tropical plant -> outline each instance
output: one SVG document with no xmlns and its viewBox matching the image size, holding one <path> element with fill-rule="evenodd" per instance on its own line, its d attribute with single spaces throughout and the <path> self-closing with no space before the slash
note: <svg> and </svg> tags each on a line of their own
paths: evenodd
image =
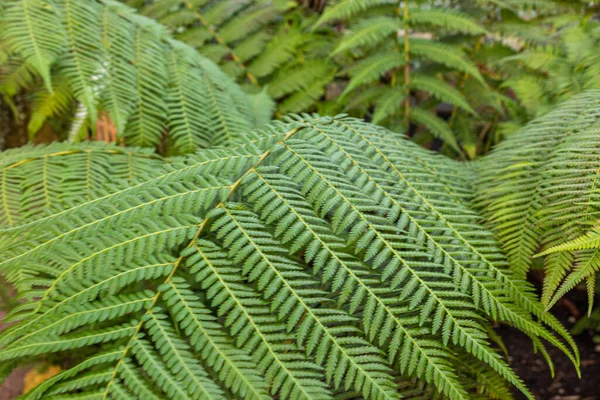
<svg viewBox="0 0 600 400">
<path fill-rule="evenodd" d="M 6 369 L 50 354 L 78 350 L 80 362 L 38 387 L 27 398 L 72 394 L 112 398 L 137 397 L 220 398 L 229 392 L 245 398 L 328 398 L 339 392 L 358 393 L 366 398 L 397 398 L 414 377 L 451 399 L 471 399 L 473 383 L 488 396 L 508 394 L 499 376 L 533 398 L 515 373 L 489 344 L 487 319 L 507 323 L 525 332 L 545 355 L 543 339 L 555 344 L 577 364 L 577 349 L 565 329 L 538 303 L 528 284 L 510 271 L 492 236 L 481 227 L 469 201 L 471 172 L 467 166 L 434 154 L 400 138 L 391 142 L 392 133 L 351 118 L 304 117 L 248 135 L 249 143 L 218 150 L 206 150 L 156 167 L 157 160 L 120 148 L 109 162 L 91 162 L 93 151 L 77 147 L 30 148 L 11 152 L 5 163 L 1 196 L 5 201 L 1 267 L 20 292 L 22 303 L 10 317 L 21 321 L 2 334 L 0 356 Z M 62 200 L 59 175 L 65 178 L 64 189 L 80 202 Z M 47 167 L 33 179 L 18 179 L 39 170 L 41 164 Z M 111 157 L 116 148 L 109 145 L 99 158 Z M 93 179 L 80 164 L 90 165 L 99 178 Z M 133 165 L 144 174 L 128 174 Z"/>
<path fill-rule="evenodd" d="M 460 151 L 458 142 L 450 124 L 437 115 L 436 108 L 441 101 L 459 108 L 472 118 L 478 115 L 461 89 L 470 79 L 478 83 L 472 90 L 485 90 L 486 82 L 479 69 L 470 59 L 462 47 L 469 43 L 464 36 L 471 36 L 473 45 L 483 39 L 487 32 L 480 20 L 464 12 L 460 5 L 440 4 L 428 1 L 409 1 L 401 2 L 345 0 L 329 4 L 317 23 L 317 27 L 331 20 L 348 20 L 349 30 L 333 52 L 333 56 L 350 52 L 352 60 L 347 68 L 350 79 L 340 99 L 349 111 L 356 107 L 364 110 L 373 104 L 372 119 L 373 123 L 381 123 L 396 131 L 402 131 L 411 123 L 427 128 L 427 132 L 442 139 L 456 151 Z M 460 86 L 451 83 L 460 81 Z"/>
<path fill-rule="evenodd" d="M 390 398 L 511 399 L 511 385 L 532 400 L 533 396 L 497 349 L 492 324 L 504 323 L 524 332 L 553 369 L 546 345 L 556 346 L 579 368 L 579 350 L 567 330 L 546 310 L 565 292 L 585 278 L 592 289 L 599 239 L 595 207 L 600 91 L 588 91 L 533 122 L 481 160 L 466 164 L 438 155 L 386 129 L 346 116 L 291 115 L 269 124 L 269 103 L 263 95 L 251 96 L 193 48 L 170 37 L 165 28 L 119 3 L 96 0 L 32 0 L 1 3 L 3 89 L 12 94 L 24 85 L 37 88 L 40 104 L 72 111 L 77 107 L 91 123 L 99 111 L 109 113 L 125 145 L 84 142 L 31 146 L 4 152 L 0 158 L 0 270 L 18 291 L 18 302 L 7 319 L 16 323 L 0 334 L 0 379 L 17 367 L 49 356 L 67 360 L 64 370 L 23 396 L 27 399 L 163 399 L 269 399 Z M 524 275 L 541 244 L 548 274 L 541 303 Z M 229 2 L 193 3 L 194 14 L 237 5 Z M 421 11 L 430 17 L 436 10 L 409 7 L 406 32 L 415 27 Z M 459 30 L 455 23 L 469 18 L 447 10 L 446 25 L 434 24 L 437 29 Z M 472 74 L 454 66 L 439 76 L 465 78 L 465 90 Z M 163 153 L 194 153 L 166 158 L 154 150 L 129 145 L 160 146 Z M 224 27 L 208 26 L 210 39 L 219 43 Z M 421 64 L 411 63 L 407 73 L 418 81 Z M 226 45 L 232 59 L 240 45 L 234 39 Z M 410 122 L 427 98 L 418 107 L 408 104 Z M 199 20 L 179 33 L 201 28 Z M 168 15 L 184 10 L 177 1 Z M 415 50 L 413 37 L 408 34 L 409 52 Z M 440 49 L 448 45 L 432 42 L 425 45 Z M 69 96 L 51 98 L 63 89 Z M 39 90 L 47 90 L 46 104 Z"/>
<path fill-rule="evenodd" d="M 544 255 L 545 280 L 542 300 L 548 308 L 567 292 L 581 282 L 586 281 L 589 297 L 590 312 L 593 304 L 595 277 L 600 267 L 600 242 L 598 238 L 598 210 L 599 204 L 597 180 L 600 169 L 599 154 L 597 146 L 600 129 L 600 111 L 599 91 L 590 91 L 560 106 L 545 116 L 533 122 L 501 144 L 487 157 L 481 160 L 480 179 L 476 185 L 479 195 L 479 202 L 488 221 L 500 240 L 508 256 L 510 266 L 522 278 L 532 268 L 535 255 Z"/>
<path fill-rule="evenodd" d="M 72 111 L 75 100 L 83 106 L 84 118 L 93 130 L 98 110 L 107 112 L 127 145 L 156 147 L 164 141 L 169 153 L 184 153 L 224 142 L 239 133 L 265 122 L 255 120 L 249 100 L 239 88 L 211 62 L 199 55 L 191 48 L 171 38 L 163 27 L 152 20 L 133 14 L 132 10 L 119 3 L 108 1 L 52 1 L 46 0 L 14 1 L 3 2 L 1 41 L 2 80 L 5 93 L 14 93 L 21 87 L 38 86 L 30 128 L 34 133 L 49 116 Z M 165 142 L 163 135 L 167 130 L 169 134 Z"/>
<path fill-rule="evenodd" d="M 201 53 L 220 65 L 223 70 L 237 80 L 248 92 L 253 93 L 264 90 L 278 102 L 277 109 L 280 114 L 310 110 L 323 95 L 326 87 L 333 80 L 337 65 L 327 58 L 332 48 L 331 29 L 324 29 L 310 33 L 306 28 L 315 21 L 317 15 L 305 7 L 289 0 L 216 1 L 178 0 L 145 2 L 134 0 L 127 3 L 138 8 L 142 14 L 155 19 L 170 28 L 177 38 L 196 48 Z"/>
<path fill-rule="evenodd" d="M 584 29 L 584 33 L 567 35 L 572 54 L 579 54 L 577 37 L 586 36 L 587 52 L 593 51 L 594 23 L 589 20 L 583 28 L 572 27 L 591 11 L 589 3 L 551 0 L 520 2 L 494 0 L 433 2 L 423 0 L 403 2 L 400 9 L 387 1 L 348 0 L 330 3 L 316 25 L 317 14 L 291 1 L 225 1 L 173 0 L 154 2 L 127 0 L 144 14 L 168 26 L 170 33 L 217 63 L 244 88 L 245 95 L 207 61 L 173 39 L 153 21 L 142 18 L 131 19 L 125 6 L 108 2 L 66 13 L 65 3 L 46 0 L 5 2 L 0 55 L 0 88 L 8 102 L 25 87 L 29 94 L 31 116 L 26 116 L 31 138 L 50 120 L 61 137 L 84 138 L 95 128 L 96 109 L 109 114 L 127 145 L 159 146 L 163 153 L 180 153 L 221 142 L 241 131 L 267 123 L 276 107 L 278 115 L 309 110 L 332 115 L 344 111 L 401 132 L 410 121 L 409 133 L 415 141 L 432 148 L 431 137 L 443 137 L 447 145 L 441 151 L 453 156 L 460 152 L 470 159 L 485 152 L 504 135 L 510 134 L 555 101 L 540 97 L 563 99 L 565 93 L 595 87 L 593 56 L 585 57 L 586 68 L 574 63 L 578 57 L 569 58 L 570 69 L 558 58 L 552 65 L 552 79 L 534 78 L 515 67 L 548 51 L 559 54 L 561 45 L 554 30 Z M 73 42 L 69 23 L 82 27 L 89 21 L 93 39 Z M 152 35 L 161 38 L 157 48 L 147 54 L 143 50 Z M 79 73 L 61 64 L 80 65 L 84 67 Z M 172 113 L 171 120 L 160 119 L 160 112 Z M 208 135 L 207 126 L 215 126 L 216 137 Z M 580 79 L 571 79 L 570 71 L 579 71 Z M 317 1 L 312 7 L 320 10 L 325 4 Z M 97 85 L 106 75 L 109 85 Z M 339 33 L 347 32 L 335 46 Z M 539 65 L 530 71 L 539 76 Z M 138 107 L 127 99 L 138 98 Z M 221 115 L 205 121 L 205 115 Z M 214 79 L 202 80 L 204 73 Z M 343 73 L 339 65 L 349 65 Z M 26 45 L 33 34 L 33 45 Z"/>
<path fill-rule="evenodd" d="M 339 20 L 344 34 L 332 55 L 345 69 L 349 79 L 336 108 L 400 132 L 408 130 L 415 141 L 427 144 L 434 137 L 441 138 L 447 146 L 443 151 L 454 156 L 459 152 L 470 159 L 487 152 L 492 145 L 538 114 L 528 114 L 514 101 L 513 80 L 524 74 L 514 69 L 506 72 L 499 60 L 518 58 L 534 46 L 551 43 L 550 37 L 555 37 L 554 24 L 576 23 L 591 15 L 592 6 L 585 2 L 567 2 L 551 0 L 524 2 L 487 0 L 469 1 L 444 1 L 416 0 L 400 2 L 387 1 L 342 0 L 329 2 L 316 27 Z M 519 94 L 530 95 L 525 87 Z"/>
<path fill-rule="evenodd" d="M 530 30 L 537 31 L 538 37 L 521 38 L 516 45 L 520 48 L 514 54 L 498 60 L 505 76 L 510 77 L 503 82 L 503 87 L 509 88 L 515 95 L 517 102 L 508 107 L 511 119 L 500 128 L 506 134 L 513 132 L 534 117 L 545 114 L 556 104 L 586 90 L 593 89 L 600 89 L 599 53 L 600 43 L 600 25 L 588 11 L 588 15 L 580 13 L 569 13 L 557 16 L 544 16 L 528 23 Z"/>
</svg>

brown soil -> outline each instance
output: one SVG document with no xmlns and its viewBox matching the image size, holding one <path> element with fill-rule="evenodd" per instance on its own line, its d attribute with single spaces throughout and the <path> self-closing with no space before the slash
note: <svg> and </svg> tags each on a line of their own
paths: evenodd
<svg viewBox="0 0 600 400">
<path fill-rule="evenodd" d="M 593 336 L 599 334 L 598 332 L 588 331 L 574 337 L 580 351 L 581 359 L 581 380 L 577 375 L 576 369 L 568 358 L 559 350 L 551 346 L 547 346 L 555 367 L 555 376 L 551 377 L 550 370 L 542 356 L 533 352 L 533 348 L 529 337 L 511 328 L 503 327 L 498 329 L 498 333 L 502 336 L 510 356 L 510 362 L 515 371 L 530 389 L 537 400 L 600 400 L 600 345 L 593 340 Z M 568 295 L 569 300 L 560 302 L 553 308 L 552 312 L 570 331 L 577 319 L 575 315 L 585 313 L 587 302 L 585 292 L 575 290 Z M 521 393 L 515 393 L 516 400 L 526 399 Z"/>
</svg>

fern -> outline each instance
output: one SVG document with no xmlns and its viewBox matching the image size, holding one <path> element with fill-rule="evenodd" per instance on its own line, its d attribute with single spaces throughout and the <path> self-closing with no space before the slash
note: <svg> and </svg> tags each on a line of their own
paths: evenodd
<svg viewBox="0 0 600 400">
<path fill-rule="evenodd" d="M 99 143 L 90 142 L 77 145 L 58 143 L 46 146 L 29 146 L 4 152 L 0 165 L 2 169 L 2 196 L 3 206 L 0 216 L 3 225 L 12 226 L 40 217 L 49 212 L 55 212 L 69 207 L 82 199 L 90 200 L 99 196 L 108 184 L 117 187 L 134 183 L 138 179 L 144 178 L 156 168 L 160 169 L 163 163 L 152 152 L 133 148 L 125 149 L 115 146 L 109 146 Z"/>
<path fill-rule="evenodd" d="M 277 109 L 280 113 L 305 111 L 311 108 L 323 94 L 336 69 L 335 64 L 325 58 L 327 53 L 321 48 L 330 49 L 328 29 L 309 34 L 304 28 L 315 17 L 300 6 L 287 0 L 267 1 L 262 0 L 242 1 L 201 1 L 181 0 L 165 2 L 159 1 L 148 4 L 136 4 L 142 13 L 159 21 L 173 30 L 177 37 L 214 61 L 227 73 L 233 77 L 251 93 L 266 87 L 267 92 L 282 105 Z M 310 72 L 313 68 L 323 72 L 323 77 L 310 88 L 301 81 L 293 81 L 298 71 Z M 285 76 L 291 75 L 287 93 L 272 88 Z"/>
<path fill-rule="evenodd" d="M 586 90 L 600 88 L 600 82 L 596 79 L 597 73 L 596 51 L 598 36 L 593 33 L 597 28 L 598 22 L 584 15 L 593 13 L 593 8 L 587 9 L 583 3 L 575 2 L 556 2 L 552 8 L 549 1 L 547 6 L 541 8 L 527 21 L 514 17 L 508 17 L 494 28 L 518 49 L 511 54 L 496 61 L 501 71 L 510 78 L 502 84 L 514 92 L 520 104 L 519 110 L 509 109 L 511 124 L 521 126 L 531 119 L 542 115 L 549 111 L 554 105 Z"/>
<path fill-rule="evenodd" d="M 542 299 L 549 308 L 565 293 L 584 280 L 588 280 L 591 304 L 593 297 L 594 275 L 598 269 L 596 228 L 598 199 L 596 186 L 599 167 L 596 160 L 599 120 L 598 107 L 600 96 L 598 91 L 590 91 L 576 97 L 545 116 L 538 119 L 507 140 L 482 163 L 479 201 L 508 254 L 511 266 L 523 276 L 532 266 L 532 257 L 538 252 L 541 244 L 543 251 L 538 255 L 546 255 L 545 260 L 546 277 Z"/>
<path fill-rule="evenodd" d="M 460 48 L 447 43 L 442 43 L 442 34 L 464 34 L 483 37 L 488 31 L 481 27 L 480 22 L 461 11 L 460 4 L 454 8 L 444 8 L 415 1 L 402 3 L 346 0 L 331 3 L 317 22 L 317 26 L 339 19 L 348 21 L 349 30 L 331 55 L 340 58 L 345 54 L 352 55 L 349 70 L 350 80 L 341 99 L 346 102 L 361 86 L 385 85 L 404 94 L 388 95 L 379 102 L 374 103 L 373 115 L 377 117 L 376 121 L 399 132 L 407 124 L 421 125 L 426 122 L 425 128 L 434 127 L 434 136 L 443 137 L 454 150 L 461 152 L 451 126 L 442 128 L 442 121 L 438 122 L 435 113 L 435 102 L 425 101 L 432 98 L 458 106 L 470 113 L 475 113 L 474 108 L 463 95 L 448 82 L 456 72 L 461 72 L 486 86 L 478 69 Z M 410 112 L 415 100 L 420 107 L 418 111 Z M 398 111 L 393 113 L 391 98 L 398 100 L 395 106 Z M 422 115 L 425 110 L 433 112 L 431 116 Z M 424 95 L 416 96 L 417 91 Z M 385 107 L 378 111 L 379 106 Z M 415 119 L 410 118 L 415 113 Z"/>
<path fill-rule="evenodd" d="M 198 148 L 220 143 L 253 126 L 248 103 L 242 91 L 211 63 L 186 46 L 170 38 L 165 29 L 151 20 L 135 15 L 130 9 L 121 4 L 109 1 L 59 1 L 34 0 L 30 1 L 10 1 L 2 13 L 2 38 L 10 52 L 9 59 L 20 59 L 43 78 L 48 92 L 53 93 L 51 76 L 56 74 L 77 101 L 85 105 L 88 117 L 93 127 L 98 110 L 106 110 L 127 144 L 156 147 L 167 130 L 172 133 L 169 143 L 172 153 L 190 152 Z M 60 110 L 41 111 L 37 119 Z M 66 88 L 56 87 L 57 92 L 64 93 Z M 221 115 L 216 120 L 205 115 Z M 166 120 L 167 109 L 172 118 Z"/>
<path fill-rule="evenodd" d="M 491 346 L 485 319 L 509 323 L 529 335 L 537 348 L 546 354 L 541 338 L 557 346 L 577 364 L 577 349 L 563 327 L 537 302 L 529 285 L 510 271 L 491 233 L 485 230 L 470 205 L 472 172 L 469 167 L 433 154 L 382 129 L 353 119 L 303 116 L 250 133 L 246 144 L 210 150 L 170 161 L 139 155 L 140 174 L 121 176 L 132 167 L 130 150 L 109 146 L 110 161 L 91 164 L 100 177 L 92 180 L 78 164 L 91 154 L 84 146 L 15 149 L 3 158 L 5 180 L 0 193 L 12 207 L 3 219 L 1 268 L 20 291 L 23 302 L 9 317 L 19 322 L 1 334 L 0 358 L 5 369 L 55 353 L 77 353 L 77 363 L 24 396 L 30 399 L 75 395 L 103 398 L 259 398 L 326 399 L 341 394 L 381 399 L 437 392 L 451 399 L 473 399 L 471 379 L 476 379 L 482 391 L 506 397 L 505 380 L 533 399 L 519 378 Z M 49 208 L 26 195 L 61 192 L 61 182 L 53 177 L 64 173 L 74 199 Z M 27 182 L 17 178 L 46 161 L 74 167 L 66 172 L 53 167 L 48 174 Z M 17 221 L 11 210 L 32 210 L 39 210 Z M 94 188 L 87 197 L 78 194 L 90 185 Z"/>
</svg>

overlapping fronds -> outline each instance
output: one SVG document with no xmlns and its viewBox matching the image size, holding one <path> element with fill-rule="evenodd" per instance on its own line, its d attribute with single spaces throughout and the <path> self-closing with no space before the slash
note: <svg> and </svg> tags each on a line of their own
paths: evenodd
<svg viewBox="0 0 600 400">
<path fill-rule="evenodd" d="M 239 87 L 210 61 L 195 52 L 192 48 L 172 39 L 163 27 L 152 20 L 141 17 L 122 4 L 110 1 L 34 0 L 23 1 L 9 0 L 0 15 L 3 45 L 8 50 L 6 63 L 17 59 L 28 72 L 34 71 L 42 77 L 45 84 L 45 92 L 40 97 L 41 105 L 36 111 L 32 129 L 39 127 L 46 117 L 64 111 L 68 107 L 43 105 L 51 101 L 70 103 L 75 99 L 86 107 L 88 116 L 93 126 L 98 110 L 105 110 L 128 145 L 156 147 L 168 131 L 168 144 L 170 153 L 185 153 L 224 142 L 237 134 L 254 126 L 247 99 Z M 32 80 L 23 78 L 15 81 L 27 84 Z"/>
<path fill-rule="evenodd" d="M 592 89 L 600 89 L 600 57 L 598 53 L 600 38 L 598 21 L 591 18 L 582 21 L 578 15 L 568 14 L 560 18 L 555 17 L 546 19 L 537 29 L 545 29 L 545 40 L 541 43 L 536 43 L 515 54 L 501 60 L 502 69 L 512 76 L 503 85 L 512 89 L 519 101 L 522 109 L 517 111 L 531 118 L 545 114 L 556 104 L 584 91 Z M 528 119 L 517 118 L 518 113 L 512 113 L 512 120 L 524 124 Z"/>
<path fill-rule="evenodd" d="M 473 46 L 487 34 L 477 13 L 474 18 L 462 11 L 460 2 L 452 7 L 432 5 L 428 2 L 410 1 L 399 3 L 383 1 L 345 0 L 331 3 L 325 10 L 317 24 L 319 26 L 333 20 L 347 21 L 349 28 L 332 54 L 337 57 L 350 53 L 348 68 L 350 79 L 340 100 L 346 102 L 353 96 L 361 96 L 364 88 L 383 85 L 390 88 L 390 92 L 379 101 L 373 102 L 373 120 L 396 131 L 401 131 L 408 124 L 426 127 L 425 131 L 447 142 L 451 148 L 461 152 L 451 126 L 441 127 L 445 122 L 436 117 L 436 106 L 441 102 L 448 103 L 476 116 L 475 108 L 461 92 L 462 86 L 469 77 L 481 85 L 479 90 L 484 90 L 485 84 L 480 71 L 462 48 L 443 40 L 446 35 L 466 35 L 466 41 L 473 37 Z M 421 107 L 412 113 L 411 108 L 416 103 Z"/>
<path fill-rule="evenodd" d="M 327 56 L 331 50 L 330 30 L 324 29 L 319 32 L 309 32 L 305 29 L 316 17 L 302 6 L 288 0 L 212 1 L 184 0 L 141 2 L 133 0 L 128 2 L 139 8 L 141 13 L 171 28 L 177 38 L 187 43 L 212 60 L 251 92 L 263 88 L 280 103 L 278 111 L 282 113 L 308 111 L 323 95 L 326 87 L 333 79 L 336 66 Z"/>
<path fill-rule="evenodd" d="M 148 149 L 123 148 L 116 146 L 109 146 L 96 142 L 87 142 L 77 146 L 70 144 L 60 143 L 44 146 L 28 146 L 3 152 L 0 164 L 1 171 L 0 194 L 3 206 L 0 212 L 0 224 L 4 226 L 14 226 L 42 216 L 47 213 L 57 212 L 70 207 L 76 202 L 93 199 L 101 195 L 108 185 L 129 185 L 161 169 L 164 162 Z"/>
<path fill-rule="evenodd" d="M 477 186 L 479 191 L 479 203 L 507 252 L 511 267 L 522 276 L 532 267 L 532 257 L 541 250 L 545 258 L 546 277 L 542 299 L 549 308 L 565 293 L 581 282 L 587 281 L 590 304 L 593 300 L 595 275 L 600 267 L 600 254 L 597 232 L 599 199 L 598 195 L 599 153 L 597 145 L 600 135 L 600 90 L 587 92 L 574 98 L 516 133 L 503 143 L 481 163 L 481 179 Z"/>
<path fill-rule="evenodd" d="M 508 264 L 492 234 L 480 225 L 478 215 L 470 206 L 472 169 L 429 152 L 378 127 L 344 117 L 304 116 L 251 133 L 247 144 L 216 150 L 204 150 L 183 159 L 143 161 L 145 177 L 102 185 L 87 198 L 79 198 L 68 207 L 37 214 L 25 220 L 3 221 L 0 268 L 19 289 L 22 303 L 9 317 L 20 322 L 0 334 L 2 371 L 49 354 L 76 354 L 73 365 L 24 396 L 28 399 L 73 397 L 106 399 L 159 398 L 329 399 L 341 394 L 369 399 L 430 398 L 437 392 L 450 399 L 475 399 L 480 392 L 489 397 L 511 398 L 504 381 L 533 397 L 489 341 L 488 319 L 509 324 L 528 334 L 537 348 L 547 355 L 542 340 L 558 347 L 577 363 L 577 350 L 568 334 L 536 299 L 530 286 L 508 269 Z M 88 152 L 57 154 L 54 148 L 30 148 L 10 153 L 6 162 L 15 174 L 37 162 L 49 161 L 70 164 L 70 157 L 88 157 Z M 4 198 L 17 203 L 28 191 L 62 184 L 51 179 L 3 190 Z M 68 184 L 86 186 L 89 181 L 75 166 Z M 99 171 L 121 163 L 115 160 L 92 168 Z M 129 159 L 127 148 L 115 156 Z"/>
</svg>

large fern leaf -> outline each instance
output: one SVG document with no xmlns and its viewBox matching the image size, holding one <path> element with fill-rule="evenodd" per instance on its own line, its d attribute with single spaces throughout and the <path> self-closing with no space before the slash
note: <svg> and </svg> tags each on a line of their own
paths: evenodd
<svg viewBox="0 0 600 400">
<path fill-rule="evenodd" d="M 3 160 L 4 179 L 0 194 L 11 209 L 29 211 L 31 201 L 39 211 L 18 220 L 11 212 L 3 218 L 0 267 L 18 288 L 23 302 L 10 316 L 19 322 L 0 335 L 0 357 L 5 369 L 52 354 L 75 354 L 74 365 L 25 395 L 30 399 L 72 395 L 105 398 L 247 398 L 326 399 L 340 393 L 372 399 L 411 397 L 414 378 L 451 399 L 472 399 L 468 376 L 489 374 L 511 383 L 532 399 L 522 382 L 490 344 L 485 319 L 511 324 L 530 336 L 538 348 L 543 349 L 542 339 L 556 345 L 577 363 L 577 349 L 564 329 L 537 301 L 528 284 L 510 271 L 491 233 L 485 230 L 470 205 L 472 169 L 428 152 L 379 128 L 353 119 L 304 116 L 249 134 L 250 142 L 229 148 L 203 151 L 175 160 L 140 159 L 142 173 L 119 178 L 132 168 L 130 149 L 106 148 L 118 158 L 96 163 L 87 149 L 29 148 L 9 153 Z M 47 160 L 74 167 L 68 174 L 69 193 L 81 194 L 57 208 L 45 208 L 43 189 L 56 190 L 58 169 L 26 183 L 17 177 Z M 92 180 L 80 162 L 99 175 Z M 122 171 L 113 177 L 110 167 Z"/>
<path fill-rule="evenodd" d="M 170 145 L 174 152 L 189 152 L 212 143 L 220 143 L 253 126 L 247 99 L 237 85 L 203 57 L 181 43 L 170 38 L 164 27 L 149 19 L 137 15 L 129 8 L 117 2 L 96 0 L 74 1 L 68 0 L 47 2 L 43 0 L 20 1 L 10 0 L 6 11 L 2 11 L 3 39 L 12 53 L 11 57 L 21 57 L 27 65 L 32 65 L 50 86 L 50 67 L 66 79 L 66 83 L 76 99 L 85 106 L 93 127 L 98 110 L 105 109 L 114 122 L 119 134 L 124 137 L 127 144 L 156 147 L 168 130 L 173 133 Z M 219 119 L 208 119 L 206 115 L 220 115 Z M 166 119 L 167 109 L 172 112 L 172 118 Z M 181 52 L 194 55 L 181 57 Z M 205 127 L 204 132 L 198 132 L 199 127 Z"/>
<path fill-rule="evenodd" d="M 596 249 L 595 233 L 586 234 L 597 222 L 597 178 L 599 170 L 595 154 L 598 137 L 600 92 L 591 90 L 567 102 L 548 114 L 539 118 L 506 141 L 482 163 L 479 201 L 492 227 L 498 234 L 508 255 L 512 267 L 522 275 L 531 268 L 532 258 L 541 245 L 545 247 L 547 276 L 543 298 L 549 306 L 559 298 L 554 293 L 568 275 L 559 296 L 592 273 L 597 267 L 594 254 L 578 250 Z M 577 266 L 572 274 L 568 274 L 573 265 Z"/>
</svg>

